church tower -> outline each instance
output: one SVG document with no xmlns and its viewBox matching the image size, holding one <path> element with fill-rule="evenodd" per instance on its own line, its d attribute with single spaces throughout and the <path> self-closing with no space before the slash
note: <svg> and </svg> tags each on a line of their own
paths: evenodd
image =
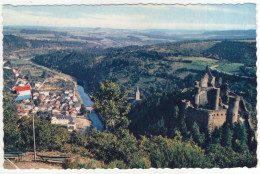
<svg viewBox="0 0 260 174">
<path fill-rule="evenodd" d="M 142 100 L 140 98 L 140 94 L 139 87 L 137 85 L 136 92 L 135 100 Z"/>
</svg>

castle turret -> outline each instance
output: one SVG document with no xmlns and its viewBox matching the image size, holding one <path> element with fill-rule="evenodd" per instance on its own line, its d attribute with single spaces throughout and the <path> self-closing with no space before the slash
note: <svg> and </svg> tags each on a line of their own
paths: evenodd
<svg viewBox="0 0 260 174">
<path fill-rule="evenodd" d="M 220 88 L 220 97 L 222 98 L 222 102 L 225 104 L 228 104 L 229 102 L 229 94 L 228 90 L 229 92 L 228 88 L 228 84 L 226 83 L 225 83 L 221 85 Z"/>
<path fill-rule="evenodd" d="M 200 99 L 199 99 L 200 93 L 200 89 L 199 82 L 197 81 L 195 81 L 194 94 L 194 104 L 196 108 L 198 108 L 200 104 L 199 100 L 200 101 Z"/>
<path fill-rule="evenodd" d="M 238 113 L 239 107 L 240 97 L 238 96 L 230 96 L 229 101 L 229 107 L 227 111 L 227 120 L 228 122 L 233 124 L 234 123 L 238 121 Z"/>
</svg>

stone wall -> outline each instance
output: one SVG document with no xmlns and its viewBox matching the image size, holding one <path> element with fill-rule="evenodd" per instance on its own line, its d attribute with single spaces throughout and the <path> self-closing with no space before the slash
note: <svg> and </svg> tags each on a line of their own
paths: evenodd
<svg viewBox="0 0 260 174">
<path fill-rule="evenodd" d="M 201 129 L 206 128 L 208 125 L 209 119 L 209 115 L 208 117 L 209 113 L 208 110 L 202 109 L 198 109 L 190 107 L 188 107 L 185 112 L 185 113 L 187 120 L 187 126 L 191 128 L 191 127 L 195 121 Z"/>
<path fill-rule="evenodd" d="M 212 110 L 218 110 L 219 106 L 219 102 L 220 90 L 219 88 L 213 88 L 209 90 L 207 94 L 208 94 L 208 108 Z"/>
<path fill-rule="evenodd" d="M 200 86 L 204 88 L 208 87 L 208 84 L 209 76 L 210 75 L 206 74 L 201 78 L 200 85 Z"/>
<path fill-rule="evenodd" d="M 202 90 L 200 93 L 199 98 L 199 102 L 200 106 L 205 107 L 208 103 L 207 91 L 206 90 Z"/>
<path fill-rule="evenodd" d="M 227 109 L 219 109 L 221 110 L 217 110 L 211 111 L 209 113 L 209 122 L 208 127 L 210 131 L 213 131 L 215 127 L 220 127 L 225 123 L 227 116 Z"/>
<path fill-rule="evenodd" d="M 189 107 L 188 107 L 185 112 L 185 113 L 187 120 L 188 125 L 191 129 L 191 127 L 195 121 L 202 130 L 206 128 L 208 128 L 210 131 L 211 132 L 213 131 L 215 127 L 219 127 L 223 125 L 225 123 L 227 116 L 227 109 L 211 110 L 204 109 L 200 109 Z"/>
</svg>

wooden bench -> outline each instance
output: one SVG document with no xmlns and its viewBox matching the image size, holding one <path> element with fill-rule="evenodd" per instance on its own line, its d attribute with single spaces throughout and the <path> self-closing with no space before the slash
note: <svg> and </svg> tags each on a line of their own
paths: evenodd
<svg viewBox="0 0 260 174">
<path fill-rule="evenodd" d="M 12 159 L 18 158 L 18 160 L 21 160 L 23 156 L 24 156 L 26 155 L 22 152 L 5 152 L 4 155 L 5 158 Z"/>
<path fill-rule="evenodd" d="M 69 156 L 50 156 L 36 155 L 39 156 L 41 159 L 42 160 L 46 162 L 49 161 L 53 161 L 64 162 L 66 158 L 67 159 L 71 157 Z"/>
</svg>

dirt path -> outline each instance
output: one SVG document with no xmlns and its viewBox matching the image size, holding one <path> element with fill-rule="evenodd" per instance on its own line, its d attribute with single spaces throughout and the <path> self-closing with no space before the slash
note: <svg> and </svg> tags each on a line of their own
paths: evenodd
<svg viewBox="0 0 260 174">
<path fill-rule="evenodd" d="M 61 163 L 48 163 L 42 162 L 37 158 L 36 157 L 36 162 L 32 161 L 34 160 L 34 153 L 32 152 L 27 152 L 23 158 L 19 161 L 15 160 L 10 160 L 20 169 L 63 169 L 61 165 Z M 9 161 L 5 160 L 4 161 L 4 166 L 3 164 L 4 169 L 16 169 Z M 46 155 L 50 154 L 47 151 Z"/>
</svg>

